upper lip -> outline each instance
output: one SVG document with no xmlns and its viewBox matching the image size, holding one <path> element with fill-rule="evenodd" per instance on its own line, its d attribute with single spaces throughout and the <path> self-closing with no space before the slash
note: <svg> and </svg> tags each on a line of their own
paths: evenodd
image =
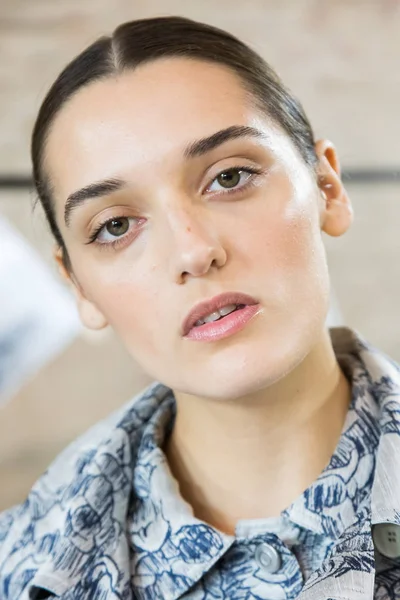
<svg viewBox="0 0 400 600">
<path fill-rule="evenodd" d="M 232 304 L 236 304 L 253 305 L 258 304 L 257 300 L 248 295 L 237 292 L 227 292 L 214 297 L 209 300 L 201 301 L 192 308 L 184 320 L 182 326 L 182 335 L 184 336 L 188 334 L 197 321 L 216 311 L 225 306 Z"/>
</svg>

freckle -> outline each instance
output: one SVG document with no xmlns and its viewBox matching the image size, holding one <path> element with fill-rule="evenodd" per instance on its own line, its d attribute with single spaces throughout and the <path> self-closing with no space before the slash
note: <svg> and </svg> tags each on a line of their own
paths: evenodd
<svg viewBox="0 0 400 600">
<path fill-rule="evenodd" d="M 191 228 L 188 226 L 186 229 L 187 232 L 191 232 Z"/>
</svg>

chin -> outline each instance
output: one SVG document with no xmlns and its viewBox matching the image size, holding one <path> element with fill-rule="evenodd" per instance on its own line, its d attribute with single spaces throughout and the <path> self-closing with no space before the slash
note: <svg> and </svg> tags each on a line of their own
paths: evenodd
<svg viewBox="0 0 400 600">
<path fill-rule="evenodd" d="M 267 376 L 266 378 L 265 373 L 262 378 L 252 379 L 232 376 L 229 381 L 214 378 L 208 382 L 201 381 L 196 387 L 192 385 L 187 389 L 186 393 L 201 398 L 224 402 L 228 402 L 238 400 L 253 395 L 270 386 L 279 379 Z"/>
<path fill-rule="evenodd" d="M 281 331 L 278 336 L 272 333 L 251 343 L 247 342 L 227 348 L 206 360 L 199 362 L 197 366 L 192 365 L 185 370 L 185 380 L 184 385 L 186 393 L 200 397 L 211 398 L 216 400 L 227 401 L 245 397 L 254 394 L 275 384 L 286 377 L 303 362 L 315 343 L 320 331 L 319 323 L 315 323 L 313 327 L 292 329 L 292 331 Z"/>
<path fill-rule="evenodd" d="M 191 381 L 187 383 L 185 392 L 194 396 L 208 398 L 220 401 L 231 401 L 255 394 L 275 384 L 289 374 L 301 361 L 305 355 L 286 355 L 282 357 L 272 356 L 241 357 L 240 361 L 227 362 L 223 365 L 199 369 L 193 374 Z"/>
</svg>

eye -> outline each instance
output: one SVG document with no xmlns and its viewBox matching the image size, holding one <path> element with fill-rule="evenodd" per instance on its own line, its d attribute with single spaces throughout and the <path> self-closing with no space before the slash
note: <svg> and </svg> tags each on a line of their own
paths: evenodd
<svg viewBox="0 0 400 600">
<path fill-rule="evenodd" d="M 117 217 L 110 219 L 101 225 L 100 225 L 91 237 L 91 241 L 96 241 L 100 244 L 110 244 L 125 236 L 130 230 L 133 224 L 139 220 L 137 218 L 129 217 Z"/>
<path fill-rule="evenodd" d="M 125 234 L 129 229 L 129 219 L 125 217 L 123 218 L 113 219 L 105 225 L 105 229 L 110 235 L 118 237 Z"/>
<path fill-rule="evenodd" d="M 213 181 L 211 185 L 208 189 L 208 191 L 214 191 L 228 190 L 245 186 L 246 184 L 258 171 L 249 167 L 235 167 L 222 171 Z"/>
</svg>

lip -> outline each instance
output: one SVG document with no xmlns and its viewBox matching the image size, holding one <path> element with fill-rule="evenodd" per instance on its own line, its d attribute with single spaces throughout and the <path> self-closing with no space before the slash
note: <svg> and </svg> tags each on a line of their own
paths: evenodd
<svg viewBox="0 0 400 600">
<path fill-rule="evenodd" d="M 209 300 L 203 301 L 195 305 L 190 311 L 183 322 L 181 332 L 183 337 L 187 337 L 197 321 L 227 305 L 232 304 L 252 306 L 260 304 L 251 296 L 238 292 L 227 292 L 214 297 Z"/>
</svg>

